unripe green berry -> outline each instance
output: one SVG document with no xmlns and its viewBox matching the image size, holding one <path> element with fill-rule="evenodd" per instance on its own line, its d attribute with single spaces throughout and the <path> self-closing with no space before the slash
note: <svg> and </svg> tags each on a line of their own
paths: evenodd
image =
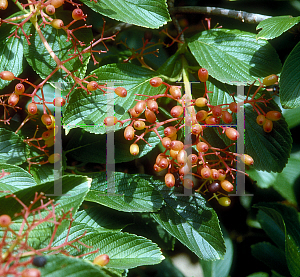
<svg viewBox="0 0 300 277">
<path fill-rule="evenodd" d="M 61 159 L 61 155 L 57 153 L 53 153 L 55 154 L 50 155 L 48 158 L 49 163 L 53 164 L 57 162 Z"/>
<path fill-rule="evenodd" d="M 274 74 L 272 74 L 268 76 L 263 79 L 263 85 L 268 86 L 270 86 L 274 84 L 278 81 L 278 76 Z"/>
<path fill-rule="evenodd" d="M 136 121 L 135 121 L 133 125 L 136 130 L 143 130 L 145 127 L 145 122 L 138 120 Z"/>
<path fill-rule="evenodd" d="M 230 206 L 231 202 L 231 201 L 229 197 L 222 197 L 218 199 L 218 203 L 222 206 L 226 207 Z"/>
<path fill-rule="evenodd" d="M 206 98 L 202 97 L 198 98 L 195 100 L 195 105 L 198 107 L 204 107 L 206 106 L 208 101 L 207 100 Z"/>
<path fill-rule="evenodd" d="M 53 19 L 51 22 L 51 26 L 56 29 L 61 29 L 64 25 L 63 21 L 60 19 Z"/>
</svg>

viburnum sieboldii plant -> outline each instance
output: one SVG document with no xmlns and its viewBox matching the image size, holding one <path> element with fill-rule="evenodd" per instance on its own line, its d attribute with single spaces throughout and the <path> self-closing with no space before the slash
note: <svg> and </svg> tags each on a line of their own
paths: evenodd
<svg viewBox="0 0 300 277">
<path fill-rule="evenodd" d="M 236 164 L 242 162 L 248 166 L 255 164 L 253 159 L 250 155 L 233 152 L 230 149 L 241 136 L 233 123 L 234 114 L 238 113 L 244 104 L 250 104 L 258 114 L 257 123 L 263 126 L 265 132 L 272 132 L 272 121 L 279 120 L 281 116 L 280 112 L 274 111 L 264 112 L 259 104 L 262 103 L 266 106 L 271 99 L 265 99 L 264 95 L 256 97 L 261 88 L 272 85 L 277 82 L 277 75 L 267 76 L 249 99 L 249 95 L 254 84 L 250 86 L 246 99 L 237 103 L 233 94 L 233 100 L 230 104 L 211 105 L 206 84 L 209 76 L 207 69 L 201 68 L 198 72 L 199 80 L 204 83 L 205 91 L 203 97 L 192 99 L 189 108 L 185 105 L 186 97 L 181 88 L 164 82 L 160 77 L 155 77 L 150 80 L 150 85 L 156 88 L 162 86 L 166 87 L 165 92 L 154 96 L 138 95 L 146 98 L 142 100 L 137 100 L 136 104 L 129 110 L 130 118 L 120 121 L 114 116 L 105 118 L 104 123 L 110 127 L 118 123 L 123 124 L 129 120 L 130 124 L 124 129 L 124 138 L 129 141 L 133 141 L 129 150 L 132 155 L 139 155 L 138 141 L 142 140 L 149 144 L 144 138 L 147 133 L 154 132 L 160 139 L 165 151 L 158 155 L 153 167 L 156 172 L 165 171 L 165 185 L 170 188 L 181 185 L 188 189 L 192 189 L 196 192 L 204 194 L 208 193 L 212 194 L 209 200 L 215 198 L 221 206 L 229 206 L 231 202 L 229 195 L 235 189 L 236 170 Z M 204 135 L 205 128 L 217 128 L 218 134 L 224 134 L 233 143 L 222 149 L 215 147 L 206 140 Z M 177 102 L 170 111 L 171 118 L 161 122 L 157 120 L 159 98 L 171 98 Z M 185 145 L 178 137 L 178 132 L 186 126 L 185 119 L 188 108 L 191 113 L 191 134 L 194 138 L 191 145 Z M 164 125 L 164 138 L 159 134 L 158 129 Z M 193 153 L 188 155 L 187 149 L 193 148 Z M 195 185 L 195 177 L 198 181 Z"/>
<path fill-rule="evenodd" d="M 38 84 L 30 82 L 30 76 L 27 78 L 18 78 L 11 72 L 7 70 L 0 72 L 0 78 L 5 81 L 15 83 L 14 91 L 1 95 L 1 100 L 0 104 L 3 108 L 3 118 L 0 119 L 4 124 L 9 124 L 13 115 L 23 109 L 17 104 L 26 97 L 30 102 L 27 107 L 27 116 L 20 125 L 15 132 L 17 134 L 22 127 L 30 120 L 36 121 L 40 119 L 44 125 L 38 126 L 33 136 L 24 140 L 29 146 L 41 151 L 40 155 L 28 158 L 29 170 L 33 164 L 39 164 L 54 163 L 61 160 L 60 153 L 53 153 L 52 147 L 55 142 L 55 136 L 57 132 L 55 128 L 55 119 L 49 107 L 50 104 L 56 107 L 63 106 L 68 102 L 70 94 L 75 90 L 82 89 L 89 95 L 94 91 L 99 90 L 105 93 L 113 91 L 121 97 L 126 97 L 127 91 L 122 87 L 114 88 L 110 88 L 103 84 L 99 84 L 95 81 L 88 81 L 92 77 L 98 78 L 94 75 L 83 77 L 76 73 L 78 69 L 72 72 L 70 64 L 75 60 L 79 60 L 83 64 L 87 56 L 91 56 L 94 64 L 98 63 L 94 57 L 94 53 L 102 53 L 108 51 L 105 41 L 114 40 L 115 34 L 104 38 L 105 21 L 101 36 L 96 40 L 84 42 L 77 38 L 76 31 L 85 29 L 92 28 L 84 23 L 87 17 L 80 8 L 81 4 L 76 3 L 71 0 L 67 0 L 74 8 L 69 22 L 65 22 L 61 19 L 56 17 L 56 10 L 64 4 L 64 0 L 55 0 L 49 1 L 44 0 L 40 1 L 31 1 L 26 4 L 20 3 L 16 1 L 17 6 L 24 12 L 21 16 L 17 16 L 6 19 L 1 19 L 0 26 L 9 25 L 14 26 L 14 31 L 10 34 L 8 38 L 13 37 L 20 38 L 19 33 L 23 35 L 28 45 L 31 45 L 31 34 L 27 32 L 29 24 L 33 26 L 41 42 L 56 65 L 53 67 L 53 71 Z M 45 101 L 44 86 L 47 82 L 51 81 L 57 72 L 63 72 L 65 78 L 74 83 L 65 97 L 57 97 L 50 102 Z M 47 40 L 47 34 L 50 32 L 48 28 L 57 29 L 67 35 L 67 41 L 69 45 L 68 53 L 63 61 L 60 57 Z M 0 9 L 7 9 L 7 1 L 5 0 L 0 2 Z M 92 50 L 97 44 L 102 44 L 106 50 Z M 38 111 L 41 106 L 42 114 Z"/>
<path fill-rule="evenodd" d="M 0 217 L 0 231 L 2 235 L 0 243 L 0 276 L 5 276 L 40 277 L 42 272 L 37 268 L 28 268 L 29 264 L 38 267 L 44 267 L 47 262 L 47 256 L 59 253 L 67 256 L 71 256 L 66 248 L 71 247 L 77 249 L 79 253 L 81 251 L 76 244 L 79 244 L 86 248 L 93 248 L 79 241 L 86 235 L 86 231 L 75 239 L 69 240 L 69 232 L 68 233 L 63 243 L 59 245 L 53 245 L 59 226 L 68 222 L 69 225 L 68 230 L 70 230 L 73 221 L 72 210 L 64 211 L 58 215 L 56 207 L 60 204 L 54 204 L 54 200 L 46 198 L 43 193 L 35 193 L 33 200 L 27 205 L 22 202 L 14 193 L 5 197 L 13 197 L 20 205 L 20 212 L 13 216 L 17 219 L 22 218 L 19 230 L 15 230 L 14 226 L 14 222 L 9 215 L 3 213 Z M 44 225 L 49 224 L 53 225 L 53 231 L 49 241 L 48 245 L 42 248 L 38 249 L 33 248 L 29 242 L 30 235 Z M 107 264 L 110 261 L 108 255 L 103 254 L 96 257 L 97 263 L 102 266 Z M 82 257 L 94 253 L 98 253 L 98 249 L 75 257 Z M 2 178 L 4 173 L 9 174 L 2 170 Z M 48 253 L 46 257 L 43 256 L 44 253 Z"/>
</svg>

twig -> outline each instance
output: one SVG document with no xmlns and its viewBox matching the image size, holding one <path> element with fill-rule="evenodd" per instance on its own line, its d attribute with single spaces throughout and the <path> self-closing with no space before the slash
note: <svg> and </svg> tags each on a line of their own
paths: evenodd
<svg viewBox="0 0 300 277">
<path fill-rule="evenodd" d="M 181 28 L 179 23 L 175 16 L 175 13 L 172 11 L 177 8 L 174 8 L 174 0 L 169 0 L 167 1 L 171 16 L 172 20 L 173 23 L 176 29 L 178 34 L 180 34 L 179 39 L 179 40 L 183 42 L 185 41 L 184 36 L 184 35 Z"/>
<path fill-rule="evenodd" d="M 225 16 L 227 17 L 236 19 L 246 23 L 251 23 L 256 24 L 268 18 L 271 18 L 272 16 L 261 15 L 261 14 L 250 13 L 228 9 L 213 7 L 207 7 L 191 6 L 175 7 L 175 8 L 170 6 L 170 12 L 174 14 L 185 13 L 196 13 L 214 15 L 218 15 Z"/>
</svg>

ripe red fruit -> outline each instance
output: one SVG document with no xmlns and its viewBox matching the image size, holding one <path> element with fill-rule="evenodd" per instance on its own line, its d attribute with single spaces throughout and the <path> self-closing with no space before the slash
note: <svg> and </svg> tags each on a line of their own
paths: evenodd
<svg viewBox="0 0 300 277">
<path fill-rule="evenodd" d="M 263 125 L 265 123 L 266 117 L 262 114 L 261 114 L 257 116 L 256 121 L 258 125 Z"/>
<path fill-rule="evenodd" d="M 60 19 L 53 19 L 51 22 L 51 26 L 56 29 L 61 29 L 64 25 L 63 21 Z"/>
<path fill-rule="evenodd" d="M 141 114 L 144 110 L 146 107 L 146 102 L 143 100 L 139 100 L 141 101 L 138 101 L 134 107 L 134 109 L 137 114 Z"/>
<path fill-rule="evenodd" d="M 79 20 L 83 18 L 84 16 L 83 11 L 79 8 L 77 8 L 73 10 L 72 13 L 72 18 L 75 20 Z"/>
<path fill-rule="evenodd" d="M 173 174 L 171 173 L 167 173 L 165 176 L 165 182 L 166 186 L 170 188 L 174 186 L 175 184 L 175 178 Z"/>
<path fill-rule="evenodd" d="M 179 151 L 177 155 L 177 160 L 180 165 L 184 165 L 186 163 L 187 159 L 187 153 L 186 151 L 182 149 L 182 150 Z"/>
<path fill-rule="evenodd" d="M 167 148 L 165 149 L 170 149 L 171 145 L 171 139 L 169 137 L 166 137 L 162 138 L 162 143 L 163 147 Z"/>
<path fill-rule="evenodd" d="M 61 155 L 59 153 L 55 153 L 51 155 L 48 157 L 48 159 L 49 163 L 53 164 L 57 162 L 61 159 Z"/>
<path fill-rule="evenodd" d="M 202 68 L 198 70 L 198 77 L 201 82 L 205 82 L 207 81 L 209 76 L 208 71 L 204 68 Z"/>
<path fill-rule="evenodd" d="M 57 107 L 61 107 L 65 105 L 66 102 L 64 98 L 60 97 L 56 97 L 53 101 L 53 105 Z"/>
<path fill-rule="evenodd" d="M 127 126 L 124 131 L 124 136 L 126 140 L 132 140 L 134 138 L 135 132 L 134 128 L 131 126 Z"/>
<path fill-rule="evenodd" d="M 272 74 L 268 76 L 263 79 L 263 85 L 268 86 L 270 86 L 274 84 L 278 81 L 278 76 L 274 74 Z"/>
<path fill-rule="evenodd" d="M 173 99 L 177 99 L 181 98 L 181 92 L 180 88 L 175 86 L 171 86 L 169 90 L 170 94 L 175 98 Z"/>
<path fill-rule="evenodd" d="M 43 114 L 41 118 L 41 120 L 44 125 L 49 126 L 52 124 L 52 120 L 51 116 L 47 114 Z"/>
<path fill-rule="evenodd" d="M 52 5 L 47 5 L 46 8 L 46 12 L 48 15 L 52 15 L 55 14 L 55 7 Z"/>
<path fill-rule="evenodd" d="M 201 170 L 201 174 L 202 178 L 206 179 L 210 178 L 211 174 L 211 172 L 210 168 L 206 167 L 203 167 Z"/>
<path fill-rule="evenodd" d="M 15 88 L 15 93 L 19 95 L 23 94 L 25 90 L 25 88 L 23 84 L 20 83 L 16 85 Z"/>
<path fill-rule="evenodd" d="M 17 105 L 17 104 L 19 101 L 19 95 L 15 93 L 12 93 L 8 99 L 8 105 L 13 106 Z"/>
<path fill-rule="evenodd" d="M 145 116 L 147 121 L 150 123 L 154 123 L 156 120 L 156 116 L 154 112 L 148 109 L 145 111 Z"/>
<path fill-rule="evenodd" d="M 220 122 L 220 118 L 213 116 L 208 116 L 207 118 L 206 116 L 205 122 L 206 124 L 211 125 L 218 125 Z"/>
<path fill-rule="evenodd" d="M 191 129 L 191 133 L 195 135 L 199 135 L 202 131 L 203 128 L 202 127 L 200 124 L 196 124 L 192 125 Z"/>
<path fill-rule="evenodd" d="M 163 82 L 161 78 L 159 77 L 155 77 L 150 80 L 150 85 L 153 87 L 159 87 L 162 83 Z"/>
<path fill-rule="evenodd" d="M 160 168 L 164 169 L 168 167 L 169 164 L 169 160 L 166 158 L 161 158 L 158 164 Z"/>
<path fill-rule="evenodd" d="M 204 107 L 206 106 L 208 101 L 207 100 L 206 98 L 202 97 L 198 98 L 195 100 L 195 105 L 198 107 Z"/>
<path fill-rule="evenodd" d="M 51 5 L 52 5 L 56 8 L 58 8 L 63 5 L 64 1 L 65 0 L 53 0 L 51 1 Z"/>
<path fill-rule="evenodd" d="M 39 277 L 41 276 L 41 272 L 38 269 L 34 268 L 26 268 L 28 269 L 24 269 L 22 272 L 22 273 L 21 277 Z"/>
<path fill-rule="evenodd" d="M 207 117 L 208 113 L 204 110 L 201 110 L 196 113 L 196 117 L 197 121 L 204 121 Z"/>
<path fill-rule="evenodd" d="M 223 181 L 226 177 L 226 173 L 223 169 L 219 169 L 218 172 L 219 172 L 219 176 L 218 180 L 221 181 Z"/>
<path fill-rule="evenodd" d="M 118 121 L 118 119 L 114 116 L 109 116 L 104 119 L 104 124 L 107 126 L 114 126 Z"/>
<path fill-rule="evenodd" d="M 236 102 L 233 102 L 229 104 L 229 108 L 232 112 L 237 113 L 239 111 L 239 107 Z"/>
<path fill-rule="evenodd" d="M 0 78 L 4 80 L 9 81 L 13 80 L 15 76 L 14 75 L 12 72 L 8 71 L 4 71 L 0 72 Z"/>
<path fill-rule="evenodd" d="M 212 112 L 213 116 L 218 117 L 220 117 L 222 114 L 222 108 L 220 106 L 216 106 L 212 108 Z"/>
<path fill-rule="evenodd" d="M 1 215 L 0 218 L 0 226 L 3 227 L 8 227 L 11 223 L 11 217 L 9 215 L 3 214 L 5 215 Z"/>
<path fill-rule="evenodd" d="M 168 126 L 170 127 L 166 127 L 164 130 L 164 135 L 167 137 L 172 137 L 177 133 L 177 129 L 173 126 Z"/>
<path fill-rule="evenodd" d="M 222 114 L 221 119 L 222 117 L 223 122 L 229 124 L 231 123 L 233 119 L 231 114 L 227 111 L 223 111 Z"/>
<path fill-rule="evenodd" d="M 98 83 L 96 81 L 92 81 L 87 84 L 87 88 L 89 91 L 93 91 L 97 90 L 98 86 Z"/>
<path fill-rule="evenodd" d="M 179 151 L 183 149 L 184 146 L 182 142 L 181 141 L 173 140 L 171 143 L 171 149 L 175 151 Z"/>
<path fill-rule="evenodd" d="M 36 114 L 38 109 L 36 104 L 34 103 L 30 103 L 27 108 L 28 109 L 28 113 L 32 115 Z"/>
<path fill-rule="evenodd" d="M 115 90 L 115 92 L 118 96 L 122 97 L 126 97 L 127 95 L 127 90 L 125 88 L 121 87 L 117 87 Z"/>
<path fill-rule="evenodd" d="M 231 202 L 231 201 L 229 197 L 222 197 L 218 199 L 218 203 L 222 206 L 226 207 L 230 206 Z"/>
<path fill-rule="evenodd" d="M 151 99 L 147 101 L 147 105 L 148 109 L 154 112 L 158 111 L 158 105 L 156 101 Z"/>
<path fill-rule="evenodd" d="M 187 163 L 186 164 L 180 167 L 178 172 L 180 176 L 181 175 L 186 175 L 190 173 L 191 173 L 191 165 Z"/>
<path fill-rule="evenodd" d="M 183 110 L 182 106 L 175 106 L 171 109 L 170 113 L 174 118 L 177 117 L 181 116 L 183 112 Z"/>
<path fill-rule="evenodd" d="M 232 128 L 227 128 L 225 131 L 226 136 L 231 140 L 237 140 L 239 137 L 240 136 L 238 131 L 236 129 Z"/>
<path fill-rule="evenodd" d="M 218 180 L 219 176 L 219 174 L 218 170 L 214 169 L 211 169 L 211 178 L 214 180 Z"/>
<path fill-rule="evenodd" d="M 215 182 L 211 183 L 208 187 L 208 191 L 212 193 L 216 193 L 220 188 L 220 186 L 219 182 Z"/>
<path fill-rule="evenodd" d="M 249 155 L 247 154 L 245 154 L 240 157 L 242 161 L 243 162 L 247 165 L 253 165 L 254 163 L 254 162 L 253 158 Z"/>
<path fill-rule="evenodd" d="M 224 181 L 221 181 L 221 185 L 222 189 L 226 191 L 226 192 L 230 192 L 233 191 L 234 187 L 232 183 L 226 180 L 222 180 Z"/>
<path fill-rule="evenodd" d="M 268 113 L 267 111 L 266 118 L 272 121 L 278 121 L 281 117 L 281 113 L 277 111 L 269 111 Z"/>
<path fill-rule="evenodd" d="M 207 152 L 209 148 L 209 146 L 204 142 L 201 142 L 197 143 L 196 147 L 199 152 Z"/>
<path fill-rule="evenodd" d="M 186 178 L 183 180 L 183 186 L 188 189 L 192 189 L 194 187 L 194 183 L 193 183 L 192 179 Z"/>
<path fill-rule="evenodd" d="M 139 146 L 137 144 L 133 143 L 132 145 L 131 143 L 130 150 L 131 155 L 134 155 L 135 156 L 139 154 Z"/>
<path fill-rule="evenodd" d="M 8 1 L 6 0 L 0 0 L 0 10 L 6 10 L 8 6 Z"/>
<path fill-rule="evenodd" d="M 263 130 L 267 133 L 271 132 L 273 128 L 273 122 L 271 120 L 267 119 L 266 119 L 263 125 Z"/>
<path fill-rule="evenodd" d="M 195 154 L 191 154 L 187 157 L 187 161 L 191 164 L 196 164 L 198 160 L 198 156 Z"/>
</svg>

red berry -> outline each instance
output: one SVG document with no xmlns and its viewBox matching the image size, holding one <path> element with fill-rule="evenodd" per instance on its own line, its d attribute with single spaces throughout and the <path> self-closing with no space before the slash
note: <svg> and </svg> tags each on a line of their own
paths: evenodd
<svg viewBox="0 0 300 277">
<path fill-rule="evenodd" d="M 205 122 L 206 124 L 211 125 L 218 125 L 220 122 L 220 118 L 213 116 L 208 116 L 207 118 L 206 116 Z"/>
<path fill-rule="evenodd" d="M 55 7 L 52 5 L 47 5 L 46 8 L 46 12 L 48 15 L 52 15 L 55 14 Z"/>
<path fill-rule="evenodd" d="M 65 0 L 53 0 L 51 1 L 51 5 L 52 5 L 56 8 L 58 8 L 63 5 L 64 1 Z"/>
<path fill-rule="evenodd" d="M 201 82 L 205 82 L 207 81 L 209 76 L 208 71 L 204 68 L 202 68 L 198 70 L 198 75 L 199 79 Z"/>
<path fill-rule="evenodd" d="M 182 149 L 182 150 L 179 151 L 177 155 L 177 160 L 180 165 L 184 165 L 186 163 L 187 159 L 187 153 L 186 151 Z"/>
<path fill-rule="evenodd" d="M 92 81 L 87 84 L 87 88 L 89 91 L 93 91 L 97 90 L 98 86 L 98 83 L 96 81 Z"/>
<path fill-rule="evenodd" d="M 226 173 L 223 169 L 219 169 L 218 172 L 219 172 L 219 176 L 218 180 L 221 181 L 223 181 L 226 177 Z"/>
<path fill-rule="evenodd" d="M 222 206 L 226 207 L 230 206 L 231 202 L 231 201 L 229 197 L 222 197 L 218 199 L 218 203 Z"/>
<path fill-rule="evenodd" d="M 183 110 L 182 106 L 175 106 L 171 109 L 170 114 L 175 118 L 181 116 L 183 112 Z"/>
<path fill-rule="evenodd" d="M 172 137 L 177 133 L 177 129 L 173 126 L 168 126 L 170 127 L 166 127 L 164 130 L 164 133 L 166 137 Z"/>
<path fill-rule="evenodd" d="M 165 182 L 166 186 L 170 188 L 174 186 L 175 184 L 175 178 L 173 174 L 171 173 L 167 173 L 165 176 Z"/>
<path fill-rule="evenodd" d="M 19 95 L 15 93 L 12 93 L 8 99 L 8 105 L 13 106 L 17 105 L 17 104 L 19 101 Z"/>
<path fill-rule="evenodd" d="M 261 114 L 257 116 L 256 121 L 258 125 L 263 125 L 266 119 L 266 117 L 262 114 Z"/>
<path fill-rule="evenodd" d="M 224 122 L 225 123 L 229 124 L 231 123 L 233 119 L 231 114 L 227 111 L 223 111 L 222 114 L 222 116 L 221 117 Z"/>
<path fill-rule="evenodd" d="M 195 101 L 195 105 L 198 107 L 205 107 L 207 104 L 207 99 L 203 97 L 199 97 L 201 98 L 197 98 Z"/>
<path fill-rule="evenodd" d="M 175 151 L 179 151 L 183 149 L 184 146 L 182 142 L 181 141 L 173 140 L 171 143 L 171 149 Z"/>
<path fill-rule="evenodd" d="M 47 114 L 43 114 L 41 118 L 41 120 L 44 125 L 49 126 L 52 124 L 52 120 L 51 116 Z"/>
<path fill-rule="evenodd" d="M 54 145 L 55 141 L 55 137 L 54 136 L 52 137 L 48 138 L 50 139 L 45 140 L 45 145 L 46 147 L 50 147 Z"/>
<path fill-rule="evenodd" d="M 186 164 L 180 167 L 178 172 L 182 177 L 182 175 L 186 175 L 190 173 L 191 173 L 191 165 L 187 163 Z"/>
<path fill-rule="evenodd" d="M 6 0 L 0 0 L 0 10 L 6 10 L 8 6 L 8 1 Z"/>
<path fill-rule="evenodd" d="M 14 75 L 12 72 L 8 71 L 4 71 L 0 72 L 0 78 L 4 80 L 9 81 L 13 80 L 15 76 Z"/>
<path fill-rule="evenodd" d="M 79 20 L 83 18 L 84 16 L 83 11 L 79 8 L 77 8 L 73 10 L 72 13 L 72 18 L 75 20 Z"/>
<path fill-rule="evenodd" d="M 51 26 L 56 29 L 61 29 L 64 25 L 63 21 L 60 19 L 53 19 L 51 22 Z"/>
<path fill-rule="evenodd" d="M 133 143 L 132 145 L 131 143 L 130 150 L 131 155 L 134 155 L 135 156 L 139 154 L 139 146 L 137 144 Z"/>
<path fill-rule="evenodd" d="M 141 114 L 143 112 L 146 107 L 146 101 L 142 100 L 138 101 L 134 107 L 134 109 L 137 114 Z"/>
<path fill-rule="evenodd" d="M 202 131 L 203 129 L 201 125 L 199 124 L 193 124 L 191 128 L 191 133 L 195 135 L 199 135 Z"/>
<path fill-rule="evenodd" d="M 127 95 L 127 90 L 125 88 L 121 87 L 117 87 L 115 90 L 115 92 L 118 96 L 122 97 L 126 97 Z"/>
<path fill-rule="evenodd" d="M 210 178 L 211 174 L 211 172 L 210 168 L 206 167 L 203 167 L 201 170 L 201 174 L 202 178 L 206 179 Z"/>
<path fill-rule="evenodd" d="M 240 136 L 238 131 L 236 129 L 232 128 L 227 128 L 225 131 L 226 136 L 231 140 L 237 140 L 239 137 Z"/>
<path fill-rule="evenodd" d="M 219 176 L 219 174 L 218 170 L 214 169 L 211 169 L 211 178 L 214 180 L 218 180 Z"/>
<path fill-rule="evenodd" d="M 28 109 L 28 113 L 32 115 L 36 114 L 38 110 L 37 105 L 34 103 L 30 103 L 27 108 Z"/>
<path fill-rule="evenodd" d="M 169 160 L 166 158 L 161 158 L 158 164 L 160 168 L 164 169 L 168 167 L 169 164 Z"/>
<path fill-rule="evenodd" d="M 41 276 L 41 272 L 38 269 L 34 268 L 26 268 L 28 269 L 24 269 L 22 272 L 22 273 L 21 277 L 39 277 Z"/>
<path fill-rule="evenodd" d="M 181 98 L 181 92 L 180 88 L 175 86 L 171 86 L 169 90 L 170 94 L 175 98 L 173 99 L 177 99 Z"/>
<path fill-rule="evenodd" d="M 179 151 L 177 151 L 170 149 L 170 155 L 173 159 L 177 159 L 177 154 L 178 156 Z"/>
<path fill-rule="evenodd" d="M 270 86 L 274 84 L 278 81 L 278 76 L 274 74 L 273 74 L 271 75 L 270 75 L 264 78 L 263 81 L 263 85 L 268 86 Z"/>
<path fill-rule="evenodd" d="M 222 189 L 226 191 L 226 192 L 230 192 L 233 191 L 234 187 L 232 183 L 226 180 L 222 180 L 224 181 L 221 181 L 221 185 Z"/>
<path fill-rule="evenodd" d="M 150 123 L 154 123 L 156 120 L 156 116 L 154 112 L 150 110 L 147 109 L 145 112 L 145 116 L 147 121 Z"/>
<path fill-rule="evenodd" d="M 267 119 L 266 119 L 263 125 L 263 130 L 267 133 L 271 132 L 273 128 L 273 122 L 271 120 Z"/>
<path fill-rule="evenodd" d="M 277 111 L 269 111 L 268 113 L 267 111 L 266 118 L 272 121 L 278 121 L 281 117 L 281 113 Z"/>
<path fill-rule="evenodd" d="M 187 161 L 191 164 L 196 164 L 198 160 L 198 156 L 195 154 L 191 154 L 187 157 Z"/>
<path fill-rule="evenodd" d="M 109 116 L 104 119 L 104 124 L 107 126 L 114 126 L 118 121 L 118 119 L 114 116 Z"/>
<path fill-rule="evenodd" d="M 46 131 L 42 133 L 42 136 L 43 140 L 47 140 L 53 137 L 54 135 L 54 129 L 52 129 L 47 131 Z"/>
<path fill-rule="evenodd" d="M 138 120 L 136 121 L 135 121 L 133 125 L 136 130 L 143 130 L 145 127 L 145 122 Z"/>
<path fill-rule="evenodd" d="M 212 112 L 213 116 L 218 117 L 220 117 L 222 114 L 222 108 L 220 106 L 216 106 L 212 108 Z"/>
<path fill-rule="evenodd" d="M 162 171 L 164 169 L 162 168 L 157 164 L 154 164 L 153 168 L 156 173 L 158 173 Z"/>
<path fill-rule="evenodd" d="M 162 83 L 163 82 L 161 78 L 159 77 L 155 77 L 150 80 L 150 85 L 153 87 L 159 87 Z"/>
<path fill-rule="evenodd" d="M 252 165 L 254 164 L 254 160 L 253 159 L 250 155 L 246 154 L 242 155 L 241 158 L 242 162 L 243 162 L 247 165 Z"/>
<path fill-rule="evenodd" d="M 20 83 L 16 85 L 15 88 L 15 93 L 19 95 L 23 94 L 25 90 L 25 88 L 23 84 L 21 83 Z"/>
<path fill-rule="evenodd" d="M 204 142 L 201 142 L 197 143 L 196 147 L 199 152 L 207 152 L 209 148 L 209 146 Z"/>
<path fill-rule="evenodd" d="M 232 112 L 237 113 L 239 111 L 239 107 L 236 102 L 233 102 L 229 104 L 229 108 Z"/>
<path fill-rule="evenodd" d="M 0 218 L 0 226 L 3 227 L 8 227 L 11 223 L 11 217 L 9 215 L 3 214 L 5 215 L 1 215 Z"/>
<path fill-rule="evenodd" d="M 158 111 L 158 105 L 156 101 L 151 99 L 149 100 L 147 100 L 147 105 L 148 109 L 154 112 Z"/>
<path fill-rule="evenodd" d="M 124 131 L 124 136 L 126 140 L 132 140 L 134 138 L 135 132 L 134 128 L 131 126 L 127 126 Z"/>
<path fill-rule="evenodd" d="M 104 266 L 108 264 L 110 259 L 108 255 L 107 254 L 103 254 L 98 256 L 94 259 L 93 263 L 98 265 L 100 266 Z"/>
<path fill-rule="evenodd" d="M 186 178 L 183 180 L 183 186 L 188 189 L 192 189 L 194 187 L 194 183 L 193 183 L 192 179 Z"/>
<path fill-rule="evenodd" d="M 204 110 L 201 110 L 196 113 L 196 117 L 197 121 L 204 121 L 207 117 L 208 113 Z"/>
<path fill-rule="evenodd" d="M 166 137 L 162 138 L 162 143 L 163 147 L 167 148 L 165 149 L 170 149 L 171 145 L 171 139 L 169 137 Z"/>
<path fill-rule="evenodd" d="M 66 102 L 64 98 L 60 97 L 56 97 L 53 101 L 53 105 L 57 107 L 61 107 L 65 105 Z"/>
<path fill-rule="evenodd" d="M 218 182 L 215 182 L 211 183 L 208 187 L 208 191 L 212 193 L 216 193 L 220 188 L 220 184 Z"/>
<path fill-rule="evenodd" d="M 57 162 L 61 159 L 61 155 L 57 153 L 53 153 L 55 154 L 50 155 L 48 158 L 49 163 L 53 164 Z"/>
</svg>

